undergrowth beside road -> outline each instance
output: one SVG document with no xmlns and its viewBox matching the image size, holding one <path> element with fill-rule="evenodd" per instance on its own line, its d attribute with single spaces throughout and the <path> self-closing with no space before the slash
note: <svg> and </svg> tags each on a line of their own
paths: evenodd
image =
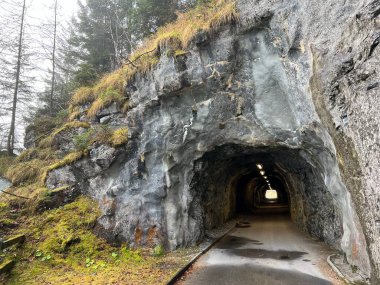
<svg viewBox="0 0 380 285">
<path fill-rule="evenodd" d="M 164 284 L 197 252 L 196 248 L 179 250 L 174 252 L 157 254 L 154 249 L 130 249 L 126 243 L 119 246 L 112 246 L 92 232 L 99 214 L 97 203 L 86 197 L 81 196 L 75 201 L 58 209 L 47 211 L 41 214 L 31 214 L 25 215 L 26 210 L 19 207 L 14 199 L 12 205 L 0 204 L 0 223 L 7 223 L 0 231 L 0 235 L 11 235 L 26 234 L 26 244 L 6 250 L 1 254 L 7 260 L 13 259 L 17 261 L 16 266 L 9 275 L 0 275 L 0 283 L 5 284 L 121 284 Z"/>
</svg>

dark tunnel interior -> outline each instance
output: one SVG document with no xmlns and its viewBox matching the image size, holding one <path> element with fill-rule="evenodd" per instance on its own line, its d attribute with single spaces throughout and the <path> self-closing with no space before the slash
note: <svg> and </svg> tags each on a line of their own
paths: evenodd
<svg viewBox="0 0 380 285">
<path fill-rule="evenodd" d="M 302 230 L 333 245 L 342 235 L 342 224 L 341 217 L 333 202 L 333 198 L 326 188 L 323 171 L 314 164 L 306 152 L 301 149 L 292 149 L 280 146 L 251 147 L 242 145 L 229 144 L 217 147 L 195 162 L 194 166 L 195 174 L 190 185 L 190 189 L 193 199 L 190 205 L 189 214 L 200 226 L 203 232 L 215 228 L 232 219 L 244 215 L 287 215 Z"/>
<path fill-rule="evenodd" d="M 280 177 L 276 176 L 274 169 L 269 168 L 266 164 L 261 162 L 254 166 L 252 172 L 241 177 L 236 184 L 236 215 L 241 214 L 277 214 L 281 213 L 284 214 L 289 213 L 289 204 L 288 191 L 285 187 Z M 263 175 L 259 172 L 263 171 Z"/>
</svg>

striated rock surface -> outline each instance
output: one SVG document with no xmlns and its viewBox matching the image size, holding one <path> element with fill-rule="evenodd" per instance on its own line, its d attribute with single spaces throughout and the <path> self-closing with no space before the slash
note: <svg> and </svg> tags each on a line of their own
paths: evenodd
<svg viewBox="0 0 380 285">
<path fill-rule="evenodd" d="M 200 242 L 207 231 L 230 220 L 236 212 L 236 190 L 238 181 L 252 172 L 256 164 L 262 162 L 282 182 L 289 193 L 292 219 L 300 228 L 343 252 L 351 265 L 358 268 L 364 278 L 371 278 L 373 285 L 380 281 L 380 197 L 378 189 L 380 182 L 380 147 L 379 142 L 380 108 L 379 46 L 380 2 L 376 0 L 317 1 L 241 0 L 236 3 L 242 20 L 239 24 L 226 26 L 213 35 L 198 34 L 186 54 L 171 58 L 163 51 L 159 64 L 147 75 L 139 75 L 127 85 L 125 96 L 129 99 L 130 109 L 126 116 L 114 106 L 102 111 L 96 121 L 112 126 L 126 126 L 129 130 L 129 140 L 126 146 L 117 149 L 103 146 L 94 148 L 88 157 L 49 174 L 46 185 L 52 189 L 68 185 L 76 187 L 99 201 L 103 214 L 98 223 L 107 237 L 127 241 L 134 245 L 149 245 L 162 243 L 171 249 Z"/>
</svg>

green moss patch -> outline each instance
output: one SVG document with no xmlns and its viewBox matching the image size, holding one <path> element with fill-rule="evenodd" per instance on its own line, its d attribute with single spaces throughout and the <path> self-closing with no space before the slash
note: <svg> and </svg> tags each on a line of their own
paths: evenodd
<svg viewBox="0 0 380 285">
<path fill-rule="evenodd" d="M 27 216 L 25 220 L 20 220 L 20 226 L 9 234 L 25 234 L 27 238 L 23 246 L 11 248 L 6 255 L 15 259 L 16 265 L 9 275 L 0 277 L 0 282 L 7 284 L 166 284 L 172 275 L 192 257 L 196 250 L 181 250 L 167 254 L 160 251 L 161 256 L 154 256 L 155 252 L 147 249 L 133 250 L 126 245 L 119 247 L 113 247 L 104 240 L 94 235 L 92 231 L 100 213 L 96 203 L 87 197 L 80 197 L 75 201 L 58 209 L 47 211 L 38 215 Z"/>
</svg>

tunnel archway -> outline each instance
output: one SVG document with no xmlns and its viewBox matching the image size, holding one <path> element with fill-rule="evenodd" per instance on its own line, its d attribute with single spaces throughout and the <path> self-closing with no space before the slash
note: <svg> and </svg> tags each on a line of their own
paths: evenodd
<svg viewBox="0 0 380 285">
<path fill-rule="evenodd" d="M 338 249 L 343 235 L 343 229 L 341 213 L 334 203 L 333 198 L 326 186 L 323 176 L 318 168 L 306 156 L 304 150 L 288 148 L 283 146 L 269 147 L 252 147 L 241 145 L 229 144 L 217 147 L 213 150 L 204 154 L 195 164 L 194 175 L 190 188 L 194 198 L 190 206 L 189 215 L 199 223 L 203 235 L 207 231 L 217 227 L 240 214 L 268 214 L 273 213 L 289 215 L 294 223 L 302 230 Z M 271 200 L 265 198 L 265 193 L 269 188 L 277 190 L 277 199 Z M 263 169 L 258 169 L 258 165 L 262 165 Z M 265 171 L 264 175 L 259 171 Z"/>
</svg>

